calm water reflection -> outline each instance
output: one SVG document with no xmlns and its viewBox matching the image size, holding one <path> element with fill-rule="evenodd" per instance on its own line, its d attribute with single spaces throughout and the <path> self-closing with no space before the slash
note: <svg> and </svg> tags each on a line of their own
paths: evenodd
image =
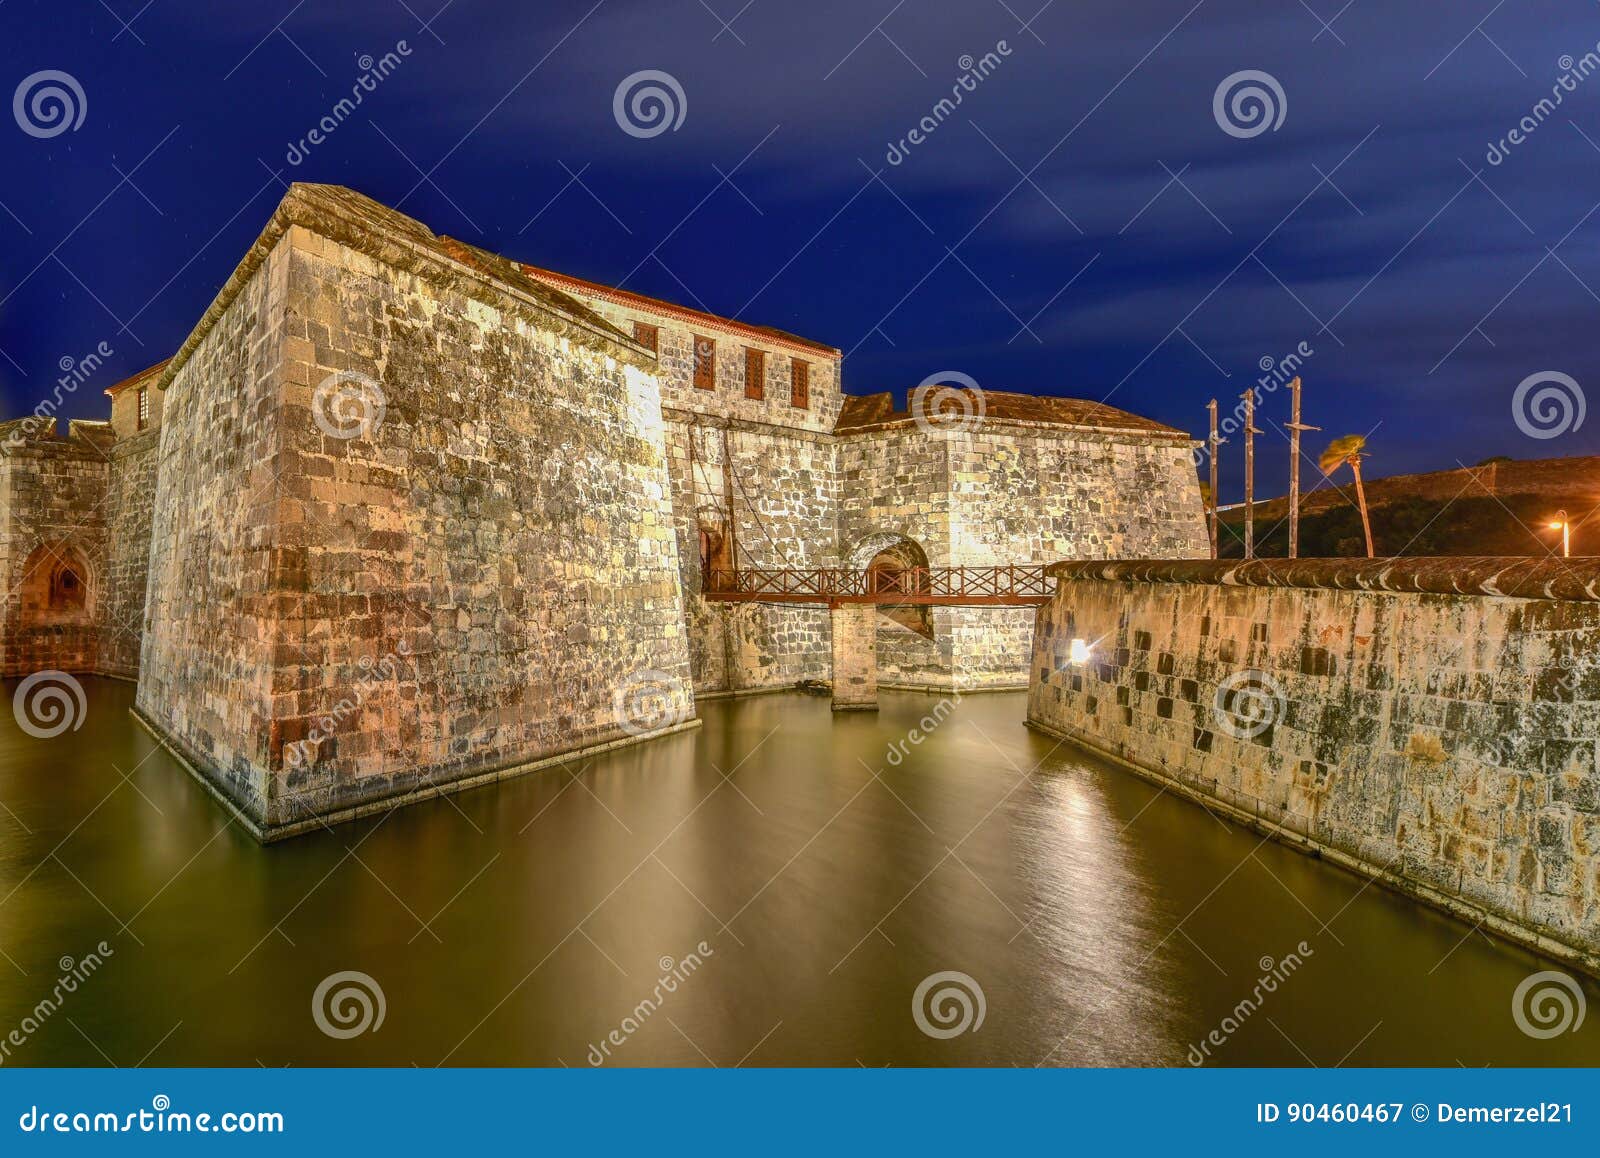
<svg viewBox="0 0 1600 1158">
<path fill-rule="evenodd" d="M 1544 962 L 1321 863 L 1283 849 L 1025 729 L 1020 694 L 972 696 L 898 766 L 886 754 L 935 700 L 888 693 L 879 714 L 833 717 L 826 700 L 792 694 L 702 705 L 703 730 L 261 849 L 128 718 L 129 686 L 89 680 L 90 716 L 82 730 L 50 741 L 32 740 L 0 716 L 0 1039 L 53 990 L 62 956 L 80 958 L 104 939 L 115 954 L 8 1058 L 8 1064 L 578 1064 L 654 990 L 663 965 L 707 944 L 705 963 L 610 1053 L 615 1064 L 1177 1064 L 1251 992 L 1264 966 L 1306 942 L 1312 954 L 1212 1055 L 1223 1064 L 1594 1064 L 1600 1060 L 1600 1016 L 1549 1042 L 1525 1037 L 1510 1016 L 1513 989 Z M 356 969 L 377 978 L 388 1005 L 381 1029 L 346 1041 L 325 1036 L 312 1020 L 312 993 L 326 975 Z M 923 977 L 957 969 L 980 983 L 988 1007 L 981 1029 L 945 1041 L 925 1036 L 912 1017 L 912 994 Z"/>
</svg>

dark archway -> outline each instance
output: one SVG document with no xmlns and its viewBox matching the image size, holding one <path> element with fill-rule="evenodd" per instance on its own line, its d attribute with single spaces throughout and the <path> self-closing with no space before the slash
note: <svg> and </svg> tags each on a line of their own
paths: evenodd
<svg viewBox="0 0 1600 1158">
<path fill-rule="evenodd" d="M 23 627 L 48 624 L 87 623 L 92 619 L 94 604 L 94 575 L 87 561 L 77 548 L 63 543 L 46 543 L 36 548 L 25 562 L 23 579 L 19 586 Z"/>
<path fill-rule="evenodd" d="M 907 604 L 898 601 L 896 597 L 927 593 L 931 586 L 928 557 L 922 546 L 914 540 L 900 534 L 886 532 L 864 537 L 851 553 L 851 568 L 864 571 L 865 592 L 883 597 L 878 606 L 885 618 L 928 639 L 934 638 L 931 608 L 926 604 Z"/>
</svg>

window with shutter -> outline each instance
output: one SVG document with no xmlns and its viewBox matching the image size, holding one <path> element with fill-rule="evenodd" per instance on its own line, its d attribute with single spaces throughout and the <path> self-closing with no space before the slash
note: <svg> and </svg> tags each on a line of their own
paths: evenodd
<svg viewBox="0 0 1600 1158">
<path fill-rule="evenodd" d="M 659 353 L 659 330 L 656 326 L 636 321 L 633 325 L 635 341 L 655 352 Z"/>
<path fill-rule="evenodd" d="M 747 347 L 745 353 L 745 398 L 757 400 L 764 400 L 765 358 L 763 351 Z"/>
<path fill-rule="evenodd" d="M 698 335 L 694 335 L 694 357 L 693 384 L 696 389 L 707 390 L 715 390 L 715 358 L 716 344 L 714 340 Z"/>
<path fill-rule="evenodd" d="M 803 409 L 809 409 L 809 363 L 794 358 L 791 363 L 791 405 L 796 408 Z"/>
</svg>

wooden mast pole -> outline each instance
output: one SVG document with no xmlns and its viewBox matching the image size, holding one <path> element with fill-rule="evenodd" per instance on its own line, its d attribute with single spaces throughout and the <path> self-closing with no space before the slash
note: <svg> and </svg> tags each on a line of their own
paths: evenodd
<svg viewBox="0 0 1600 1158">
<path fill-rule="evenodd" d="M 1245 457 L 1245 519 L 1244 558 L 1254 559 L 1254 522 L 1253 507 L 1254 485 L 1254 435 L 1260 432 L 1254 427 L 1254 387 L 1240 395 L 1245 402 L 1244 415 Z"/>
<path fill-rule="evenodd" d="M 1209 414 L 1209 434 L 1208 438 L 1209 464 L 1209 490 L 1207 508 L 1207 517 L 1212 559 L 1219 558 L 1218 520 L 1217 508 L 1218 500 L 1218 447 L 1224 440 L 1219 437 L 1218 428 L 1218 403 L 1216 399 L 1211 399 L 1207 406 Z"/>
<path fill-rule="evenodd" d="M 1289 558 L 1298 558 L 1300 498 L 1300 444 L 1302 431 L 1316 431 L 1322 428 L 1301 423 L 1301 399 L 1302 381 L 1298 375 L 1289 384 L 1292 401 L 1292 417 L 1289 425 L 1291 449 L 1289 504 Z"/>
</svg>

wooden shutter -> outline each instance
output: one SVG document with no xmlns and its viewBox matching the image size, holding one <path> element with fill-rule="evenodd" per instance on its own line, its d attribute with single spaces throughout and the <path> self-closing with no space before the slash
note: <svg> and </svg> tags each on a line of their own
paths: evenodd
<svg viewBox="0 0 1600 1158">
<path fill-rule="evenodd" d="M 715 358 L 716 344 L 714 340 L 700 335 L 693 335 L 694 355 L 693 384 L 696 389 L 707 390 L 715 390 Z"/>
<path fill-rule="evenodd" d="M 791 405 L 796 408 L 803 409 L 809 409 L 809 363 L 796 358 L 791 361 Z"/>
<path fill-rule="evenodd" d="M 659 353 L 659 328 L 653 325 L 636 321 L 633 325 L 635 341 L 655 352 Z"/>
<path fill-rule="evenodd" d="M 745 351 L 745 398 L 757 400 L 764 400 L 765 360 L 764 353 L 757 349 L 747 347 Z"/>
</svg>

